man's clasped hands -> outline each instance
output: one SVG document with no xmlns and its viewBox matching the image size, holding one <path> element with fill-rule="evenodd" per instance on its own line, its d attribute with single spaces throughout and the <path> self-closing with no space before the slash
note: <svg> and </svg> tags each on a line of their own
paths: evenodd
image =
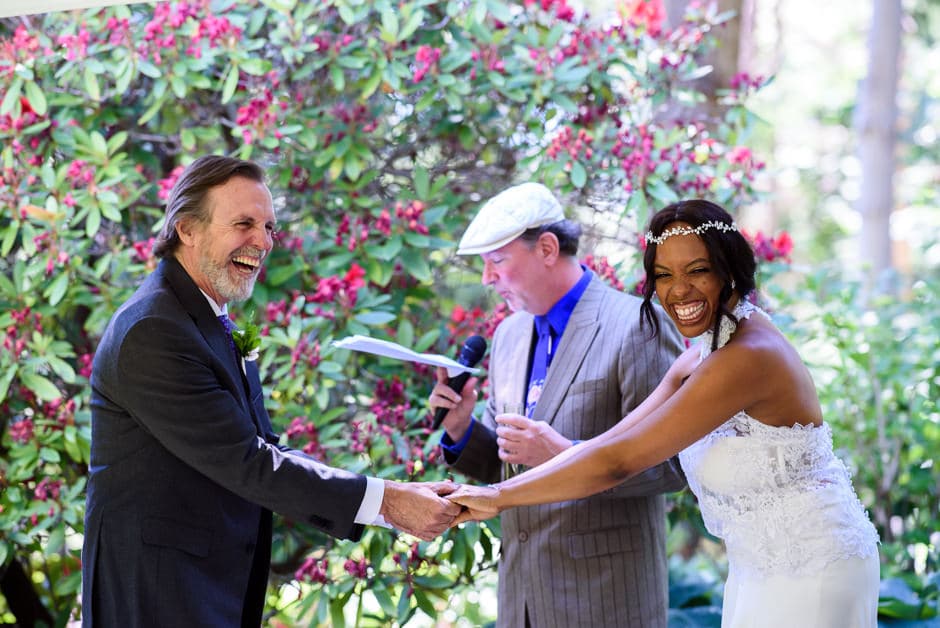
<svg viewBox="0 0 940 628">
<path fill-rule="evenodd" d="M 443 499 L 439 508 L 432 512 L 426 511 L 426 502 L 415 499 L 422 491 L 413 492 L 404 490 L 404 484 L 386 482 L 386 491 L 401 491 L 400 499 L 386 500 L 387 504 L 393 505 L 383 514 L 386 520 L 395 522 L 395 528 L 425 540 L 431 540 L 448 529 L 464 522 L 485 520 L 496 516 L 501 510 L 495 502 L 500 490 L 497 486 L 475 486 L 446 481 L 412 484 L 412 488 L 422 488 L 431 491 Z"/>
</svg>

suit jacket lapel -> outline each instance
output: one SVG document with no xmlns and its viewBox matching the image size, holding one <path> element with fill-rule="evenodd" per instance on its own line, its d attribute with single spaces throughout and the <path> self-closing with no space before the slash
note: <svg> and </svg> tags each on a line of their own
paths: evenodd
<svg viewBox="0 0 940 628">
<path fill-rule="evenodd" d="M 534 325 L 532 315 L 525 312 L 518 312 L 502 323 L 506 326 L 497 336 L 498 342 L 493 344 L 493 357 L 490 363 L 491 368 L 501 365 L 509 365 L 504 376 L 501 372 L 498 377 L 491 377 L 490 381 L 494 384 L 493 396 L 496 403 L 495 410 L 497 414 L 502 412 L 504 403 L 524 404 L 526 391 L 529 386 L 529 373 L 525 366 L 529 363 L 529 355 L 532 350 L 532 340 Z"/>
<path fill-rule="evenodd" d="M 279 438 L 271 423 L 270 418 L 265 407 L 259 369 L 256 361 L 244 361 L 245 368 L 244 379 L 248 392 L 249 408 L 254 422 L 259 432 L 269 443 L 278 444 Z"/>
<path fill-rule="evenodd" d="M 253 421 L 259 429 L 258 421 L 250 407 L 247 382 L 241 367 L 241 360 L 233 352 L 228 335 L 206 299 L 192 279 L 175 258 L 167 257 L 159 264 L 169 283 L 174 290 L 182 305 L 193 319 L 197 327 L 224 367 L 232 382 L 236 383 L 237 398 L 245 410 L 251 414 Z"/>
<path fill-rule="evenodd" d="M 508 350 L 506 355 L 500 357 L 500 363 L 517 365 L 509 371 L 512 376 L 500 379 L 501 390 L 497 392 L 496 397 L 500 403 L 510 402 L 524 405 L 528 387 L 530 358 L 534 341 L 534 317 L 527 313 L 521 313 L 514 329 L 508 330 L 510 338 L 517 335 L 524 337 L 524 341 L 508 343 Z M 502 412 L 503 408 L 496 407 L 497 413 Z"/>
<path fill-rule="evenodd" d="M 543 420 L 551 424 L 554 421 L 560 407 L 598 333 L 600 308 L 603 292 L 603 285 L 595 278 L 589 284 L 573 310 L 561 339 L 558 351 L 553 358 L 540 399 L 534 410 L 533 418 Z"/>
</svg>

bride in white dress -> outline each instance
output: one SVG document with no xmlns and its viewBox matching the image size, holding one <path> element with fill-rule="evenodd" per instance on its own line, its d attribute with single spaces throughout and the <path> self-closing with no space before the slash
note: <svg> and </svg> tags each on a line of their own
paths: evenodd
<svg viewBox="0 0 940 628">
<path fill-rule="evenodd" d="M 652 218 L 644 261 L 647 279 L 644 308 L 646 322 L 658 333 L 651 300 L 654 293 L 683 336 L 702 338 L 679 358 L 650 397 L 615 427 L 514 478 L 489 487 L 463 486 L 448 497 L 467 508 L 457 521 L 489 519 L 505 508 L 575 499 L 603 491 L 677 453 L 710 532 L 725 541 L 729 567 L 722 614 L 722 628 L 876 628 L 879 570 L 876 532 L 854 492 L 846 467 L 833 453 L 831 428 L 824 422 L 815 388 L 798 354 L 763 312 L 744 298 L 754 291 L 755 257 L 728 213 L 706 200 L 675 202 Z"/>
</svg>

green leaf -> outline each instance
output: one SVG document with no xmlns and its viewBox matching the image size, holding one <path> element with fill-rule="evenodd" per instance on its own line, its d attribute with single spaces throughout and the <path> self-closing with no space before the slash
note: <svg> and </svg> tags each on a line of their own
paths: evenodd
<svg viewBox="0 0 940 628">
<path fill-rule="evenodd" d="M 317 367 L 317 370 L 322 374 L 332 376 L 337 376 L 342 374 L 344 368 L 340 364 L 330 361 L 321 361 Z"/>
<path fill-rule="evenodd" d="M 84 85 L 87 97 L 96 102 L 101 100 L 101 93 L 97 75 L 90 66 L 86 66 L 83 73 Z"/>
<path fill-rule="evenodd" d="M 181 100 L 186 97 L 188 90 L 188 86 L 185 79 L 181 76 L 174 75 L 169 78 L 170 85 L 173 92 L 176 97 Z"/>
<path fill-rule="evenodd" d="M 587 179 L 587 173 L 585 168 L 580 161 L 576 160 L 572 162 L 572 168 L 570 174 L 570 179 L 572 183 L 576 188 L 580 189 L 585 186 Z"/>
<path fill-rule="evenodd" d="M 437 101 L 437 93 L 433 90 L 429 90 L 422 96 L 416 104 L 415 107 L 416 112 L 421 112 L 429 107 Z"/>
<path fill-rule="evenodd" d="M 72 425 L 67 425 L 64 430 L 64 448 L 66 453 L 72 461 L 80 462 L 83 460 L 82 451 L 77 441 L 76 434 L 76 428 Z"/>
<path fill-rule="evenodd" d="M 330 164 L 328 168 L 328 175 L 331 180 L 335 181 L 339 178 L 343 171 L 345 162 L 342 156 L 335 158 Z"/>
<path fill-rule="evenodd" d="M 95 157 L 98 157 L 101 162 L 106 161 L 108 154 L 108 148 L 107 143 L 103 135 L 97 131 L 93 131 L 90 135 L 91 150 L 92 150 Z"/>
<path fill-rule="evenodd" d="M 414 172 L 414 180 L 415 192 L 418 199 L 427 199 L 429 195 L 429 174 L 427 169 L 422 166 L 416 166 Z"/>
<path fill-rule="evenodd" d="M 383 311 L 373 311 L 369 312 L 364 312 L 357 314 L 353 319 L 363 324 L 372 326 L 383 325 L 395 319 L 396 315 L 392 313 Z"/>
<path fill-rule="evenodd" d="M 347 177 L 352 181 L 358 180 L 362 172 L 364 164 L 355 154 L 350 153 L 345 156 L 345 172 Z"/>
<path fill-rule="evenodd" d="M 441 333 L 440 329 L 434 329 L 422 335 L 415 344 L 413 348 L 417 351 L 423 352 L 429 349 L 438 339 Z"/>
<path fill-rule="evenodd" d="M 382 72 L 380 68 L 374 68 L 371 73 L 363 84 L 360 99 L 364 101 L 368 99 L 375 91 L 381 83 L 382 79 Z"/>
<path fill-rule="evenodd" d="M 18 368 L 16 364 L 11 364 L 0 378 L 0 402 L 6 401 L 6 397 L 10 384 L 15 376 Z"/>
<path fill-rule="evenodd" d="M 414 340 L 414 325 L 407 319 L 402 319 L 398 328 L 396 337 L 398 342 L 404 346 L 411 347 Z"/>
<path fill-rule="evenodd" d="M 405 594 L 403 589 L 400 594 L 397 606 L 397 619 L 402 626 L 411 614 L 410 609 L 411 601 L 412 597 Z"/>
<path fill-rule="evenodd" d="M 392 236 L 385 244 L 379 245 L 367 243 L 365 247 L 370 256 L 385 261 L 390 261 L 396 257 L 402 249 L 403 241 L 400 237 Z"/>
<path fill-rule="evenodd" d="M 661 206 L 665 206 L 671 203 L 678 201 L 678 196 L 675 191 L 662 180 L 654 177 L 648 177 L 646 184 L 646 189 L 650 196 L 655 200 L 657 205 Z"/>
<path fill-rule="evenodd" d="M 338 10 L 340 17 L 347 25 L 353 25 L 356 21 L 356 16 L 352 9 L 345 3 L 339 4 Z"/>
<path fill-rule="evenodd" d="M 575 84 L 581 84 L 593 70 L 593 68 L 589 66 L 581 66 L 564 71 L 556 72 L 555 79 L 560 82 Z"/>
<path fill-rule="evenodd" d="M 162 69 L 158 66 L 143 58 L 139 58 L 137 61 L 138 68 L 141 73 L 150 78 L 157 79 L 162 78 Z"/>
<path fill-rule="evenodd" d="M 55 449 L 47 447 L 40 448 L 40 459 L 46 462 L 55 464 L 61 462 L 61 457 L 58 451 Z"/>
<path fill-rule="evenodd" d="M 128 133 L 125 131 L 119 131 L 113 135 L 107 140 L 106 147 L 107 156 L 114 155 L 125 143 L 128 137 Z"/>
<path fill-rule="evenodd" d="M 401 262 L 406 271 L 415 278 L 423 282 L 429 282 L 432 278 L 431 270 L 424 252 L 421 249 L 407 248 L 401 252 Z"/>
<path fill-rule="evenodd" d="M 303 271 L 303 261 L 295 257 L 289 264 L 282 264 L 268 269 L 265 282 L 268 286 L 275 287 L 282 286 L 298 276 L 298 274 Z"/>
<path fill-rule="evenodd" d="M 85 230 L 86 236 L 90 238 L 97 234 L 100 227 L 101 219 L 102 217 L 100 209 L 96 206 L 89 207 L 89 209 L 85 225 Z"/>
<path fill-rule="evenodd" d="M 558 43 L 565 32 L 565 24 L 560 22 L 555 24 L 545 37 L 542 45 L 546 48 L 552 48 Z"/>
<path fill-rule="evenodd" d="M 19 372 L 20 381 L 40 399 L 44 401 L 51 401 L 61 397 L 61 393 L 55 385 L 46 378 L 33 372 L 26 370 Z"/>
<path fill-rule="evenodd" d="M 383 586 L 375 586 L 370 589 L 379 604 L 384 614 L 389 617 L 393 617 L 397 614 L 396 606 L 387 588 Z"/>
<path fill-rule="evenodd" d="M 419 608 L 423 611 L 430 617 L 436 617 L 437 613 L 433 603 L 428 596 L 425 591 L 416 588 L 413 594 Z"/>
<path fill-rule="evenodd" d="M 231 99 L 235 93 L 238 84 L 239 76 L 239 70 L 238 66 L 233 64 L 229 69 L 224 79 L 221 98 L 221 104 L 227 104 Z"/>
<path fill-rule="evenodd" d="M 381 12 L 382 36 L 383 41 L 391 43 L 395 43 L 400 40 L 398 38 L 399 26 L 397 12 L 391 9 L 391 7 L 385 7 Z"/>
<path fill-rule="evenodd" d="M 192 151 L 196 145 L 196 140 L 195 135 L 192 130 L 188 128 L 183 128 L 180 133 L 180 141 L 181 145 L 184 149 L 188 151 Z"/>
<path fill-rule="evenodd" d="M 329 72 L 335 90 L 339 92 L 343 91 L 345 87 L 345 77 L 341 68 L 337 65 L 330 65 Z"/>
<path fill-rule="evenodd" d="M 10 86 L 9 86 L 0 106 L 0 115 L 10 114 L 18 104 L 24 82 L 22 78 L 18 76 L 15 76 Z"/>
<path fill-rule="evenodd" d="M 410 15 L 398 34 L 398 40 L 403 41 L 409 39 L 417 29 L 423 22 L 425 17 L 425 12 L 420 9 Z"/>
<path fill-rule="evenodd" d="M 512 22 L 513 18 L 512 12 L 506 4 L 500 0 L 487 0 L 486 4 L 489 11 L 493 16 L 495 18 L 501 22 L 508 24 Z"/>
<path fill-rule="evenodd" d="M 30 105 L 37 115 L 41 116 L 45 116 L 47 111 L 47 102 L 43 91 L 34 81 L 27 81 L 25 84 L 25 93 Z"/>
<path fill-rule="evenodd" d="M 241 62 L 239 68 L 247 74 L 255 76 L 264 76 L 271 68 L 271 62 L 259 57 L 251 57 Z"/>
<path fill-rule="evenodd" d="M 125 94 L 128 90 L 132 81 L 135 77 L 134 65 L 128 61 L 123 61 L 119 69 L 116 73 L 115 93 L 120 94 Z"/>
<path fill-rule="evenodd" d="M 0 245 L 0 254 L 7 256 L 15 243 L 19 230 L 19 223 L 15 222 L 11 222 L 7 227 L 4 233 L 3 238 L 2 245 Z"/>
<path fill-rule="evenodd" d="M 66 293 L 69 282 L 69 274 L 66 272 L 60 272 L 43 292 L 43 296 L 47 298 L 51 306 L 56 306 L 62 299 Z"/>
</svg>

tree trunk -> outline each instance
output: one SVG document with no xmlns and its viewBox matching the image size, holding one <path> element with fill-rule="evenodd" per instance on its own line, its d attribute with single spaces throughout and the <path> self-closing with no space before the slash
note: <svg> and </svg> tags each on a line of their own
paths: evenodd
<svg viewBox="0 0 940 628">
<path fill-rule="evenodd" d="M 728 87 L 733 77 L 742 70 L 742 59 L 747 59 L 753 27 L 753 0 L 716 0 L 719 12 L 734 11 L 734 17 L 724 24 L 715 34 L 718 45 L 702 62 L 713 67 L 713 71 L 696 82 L 696 87 L 706 96 L 707 101 L 700 112 L 699 116 L 713 123 L 721 119 L 725 109 L 717 102 L 717 90 Z M 682 21 L 686 8 L 690 4 L 690 0 L 664 0 L 668 28 L 675 28 Z"/>
<path fill-rule="evenodd" d="M 896 163 L 895 158 L 898 110 L 896 99 L 899 75 L 901 20 L 901 0 L 874 0 L 871 27 L 868 40 L 868 64 L 867 77 L 861 82 L 854 123 L 858 139 L 858 152 L 861 169 L 860 193 L 856 206 L 862 218 L 861 239 L 861 259 L 870 261 L 871 269 L 870 278 L 873 284 L 887 270 L 892 269 L 890 227 L 890 218 L 894 203 L 893 182 Z"/>
</svg>

